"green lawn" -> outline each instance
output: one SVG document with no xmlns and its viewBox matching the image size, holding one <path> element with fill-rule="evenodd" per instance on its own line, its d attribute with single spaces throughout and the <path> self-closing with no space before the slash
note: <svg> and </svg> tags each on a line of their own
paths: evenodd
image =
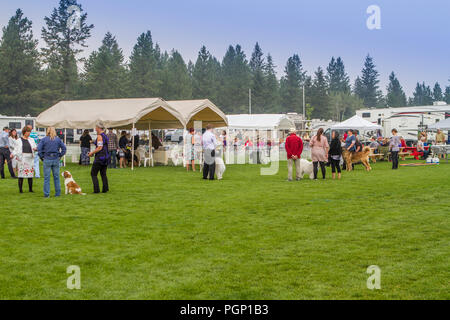
<svg viewBox="0 0 450 320">
<path fill-rule="evenodd" d="M 163 167 L 109 171 L 111 193 L 93 196 L 88 168 L 69 166 L 76 180 L 89 195 L 44 199 L 42 193 L 43 179 L 35 181 L 35 194 L 18 195 L 17 182 L 10 179 L 0 181 L 0 191 L 3 207 L 0 211 L 0 299 L 449 299 L 450 259 L 449 193 L 450 164 L 428 167 L 407 167 L 393 172 L 387 163 L 374 163 L 372 172 L 368 173 L 359 165 L 354 172 L 344 174 L 342 180 L 286 182 L 286 163 L 282 162 L 278 176 L 260 176 L 259 166 L 245 165 L 229 166 L 223 181 L 202 181 L 198 173 L 186 173 L 183 168 Z M 81 290 L 68 290 L 66 268 L 77 264 L 81 269 Z M 381 269 L 381 290 L 368 290 L 366 268 L 377 264 Z"/>
</svg>

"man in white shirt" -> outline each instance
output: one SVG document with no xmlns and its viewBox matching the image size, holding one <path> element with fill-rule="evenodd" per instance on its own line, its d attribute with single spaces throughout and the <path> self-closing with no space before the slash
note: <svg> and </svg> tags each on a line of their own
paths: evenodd
<svg viewBox="0 0 450 320">
<path fill-rule="evenodd" d="M 206 131 L 203 135 L 202 140 L 204 155 L 203 180 L 207 180 L 209 174 L 209 180 L 214 180 L 215 170 L 215 149 L 217 142 L 216 138 L 214 134 L 212 125 L 208 124 Z"/>
</svg>

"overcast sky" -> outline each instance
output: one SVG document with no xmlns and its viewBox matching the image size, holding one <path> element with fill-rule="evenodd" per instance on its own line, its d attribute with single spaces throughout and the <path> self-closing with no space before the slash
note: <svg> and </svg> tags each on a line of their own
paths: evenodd
<svg viewBox="0 0 450 320">
<path fill-rule="evenodd" d="M 139 34 L 147 30 L 151 31 L 155 42 L 159 43 L 162 50 L 177 49 L 186 60 L 195 60 L 200 47 L 204 44 L 212 54 L 221 60 L 230 44 L 240 44 L 249 58 L 257 40 L 265 53 L 271 53 L 277 66 L 278 76 L 282 76 L 287 58 L 295 53 L 299 54 L 306 69 L 310 75 L 319 66 L 326 67 L 332 56 L 342 56 L 352 82 L 361 71 L 365 56 L 369 53 L 373 58 L 380 74 L 381 88 L 385 91 L 390 71 L 395 71 L 408 96 L 412 94 L 417 81 L 424 81 L 432 87 L 437 80 L 443 89 L 450 84 L 450 0 L 316 0 L 312 1 L 296 0 L 260 1 L 242 0 L 174 0 L 170 1 L 142 0 L 79 0 L 88 15 L 88 22 L 95 25 L 86 55 L 92 50 L 98 48 L 105 33 L 109 31 L 115 35 L 127 58 Z M 40 36 L 44 16 L 49 16 L 53 7 L 58 6 L 58 0 L 18 0 L 10 1 L 0 0 L 0 26 L 4 26 L 18 7 L 22 8 L 26 16 L 33 20 L 35 36 Z M 378 5 L 381 10 L 381 30 L 369 30 L 366 25 L 368 5 Z"/>
</svg>

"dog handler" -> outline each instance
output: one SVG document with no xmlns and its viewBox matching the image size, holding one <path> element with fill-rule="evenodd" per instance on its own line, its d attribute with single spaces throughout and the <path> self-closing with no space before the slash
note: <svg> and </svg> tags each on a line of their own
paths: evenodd
<svg viewBox="0 0 450 320">
<path fill-rule="evenodd" d="M 287 153 L 288 163 L 288 181 L 293 181 L 293 168 L 294 162 L 296 169 L 296 179 L 297 181 L 301 180 L 300 171 L 301 171 L 300 164 L 301 155 L 303 151 L 303 142 L 301 138 L 297 136 L 295 127 L 290 129 L 290 134 L 287 138 L 285 144 L 285 148 Z"/>
<path fill-rule="evenodd" d="M 95 156 L 93 164 L 91 171 L 91 177 L 93 182 L 94 190 L 96 194 L 100 193 L 99 182 L 97 176 L 100 171 L 103 186 L 101 191 L 106 194 L 109 190 L 107 174 L 107 170 L 110 160 L 110 155 L 108 149 L 108 138 L 104 131 L 105 129 L 104 124 L 97 124 L 96 129 L 97 135 L 97 139 L 95 143 L 96 149 L 89 153 L 89 157 Z"/>
<path fill-rule="evenodd" d="M 66 153 L 66 147 L 59 137 L 57 137 L 56 130 L 52 126 L 47 129 L 46 137 L 39 142 L 38 149 L 39 158 L 43 161 L 44 179 L 44 197 L 47 198 L 50 196 L 50 175 L 53 175 L 55 191 L 55 196 L 59 197 L 61 193 L 60 178 L 59 172 L 60 164 L 60 160 Z"/>
</svg>

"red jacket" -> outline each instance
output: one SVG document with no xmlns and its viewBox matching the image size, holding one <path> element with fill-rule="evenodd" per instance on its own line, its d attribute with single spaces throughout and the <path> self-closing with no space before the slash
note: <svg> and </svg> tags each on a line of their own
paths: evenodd
<svg viewBox="0 0 450 320">
<path fill-rule="evenodd" d="M 299 159 L 301 155 L 303 150 L 303 143 L 302 139 L 295 134 L 291 134 L 286 140 L 285 144 L 285 148 L 287 152 L 287 156 L 289 160 L 293 157 L 291 156 L 297 156 Z"/>
</svg>

